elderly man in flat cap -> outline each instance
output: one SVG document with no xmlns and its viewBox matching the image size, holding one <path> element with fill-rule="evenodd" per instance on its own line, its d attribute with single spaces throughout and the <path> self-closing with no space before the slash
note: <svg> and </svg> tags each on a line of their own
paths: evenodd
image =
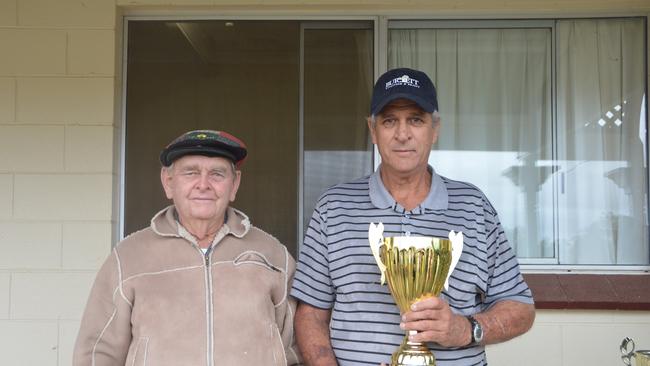
<svg viewBox="0 0 650 366">
<path fill-rule="evenodd" d="M 74 366 L 174 365 L 289 365 L 299 363 L 299 358 L 294 344 L 292 327 L 295 304 L 288 294 L 296 263 L 283 245 L 270 235 L 252 226 L 247 215 L 229 206 L 234 201 L 241 179 L 240 167 L 248 154 L 244 143 L 233 136 L 220 131 L 200 130 L 185 133 L 170 143 L 161 153 L 161 180 L 166 195 L 174 203 L 154 216 L 149 227 L 127 237 L 115 247 L 97 275 L 84 313 L 74 351 L 73 362 Z"/>
</svg>

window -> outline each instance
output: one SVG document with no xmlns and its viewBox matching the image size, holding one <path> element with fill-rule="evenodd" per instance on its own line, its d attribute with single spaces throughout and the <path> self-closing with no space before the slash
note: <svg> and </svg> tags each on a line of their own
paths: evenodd
<svg viewBox="0 0 650 366">
<path fill-rule="evenodd" d="M 366 122 L 373 83 L 373 33 L 368 22 L 355 23 L 345 22 L 315 22 L 303 24 L 304 95 L 303 154 L 303 220 L 299 236 L 303 236 L 319 197 L 330 186 L 368 174 L 372 172 L 372 147 Z"/>
<path fill-rule="evenodd" d="M 152 215 L 170 203 L 163 194 L 159 178 L 160 170 L 159 153 L 167 143 L 184 132 L 193 129 L 211 129 L 227 131 L 242 139 L 249 147 L 250 155 L 243 167 L 242 182 L 235 206 L 250 216 L 253 224 L 273 233 L 279 240 L 290 245 L 296 242 L 296 233 L 291 224 L 296 221 L 297 185 L 298 110 L 299 54 L 299 24 L 295 22 L 163 21 L 130 21 L 128 25 L 125 164 L 125 235 L 148 226 Z"/>
<path fill-rule="evenodd" d="M 437 87 L 442 122 L 440 138 L 429 160 L 439 174 L 475 184 L 485 192 L 497 209 L 506 232 L 522 263 L 577 267 L 588 264 L 592 268 L 615 265 L 634 269 L 649 267 L 650 253 L 648 245 L 647 192 L 645 78 L 645 23 L 641 18 L 475 22 L 396 21 L 389 23 L 388 44 L 388 67 L 416 67 L 427 72 Z"/>
<path fill-rule="evenodd" d="M 294 20 L 129 20 L 127 24 L 127 36 L 125 150 L 124 235 L 148 226 L 152 215 L 169 204 L 159 182 L 160 166 L 158 155 L 165 145 L 183 132 L 194 129 L 224 130 L 242 139 L 248 145 L 249 155 L 242 169 L 242 182 L 234 206 L 249 215 L 253 224 L 275 236 L 295 255 L 302 236 L 301 218 L 310 216 L 317 197 L 325 188 L 347 176 L 359 176 L 369 173 L 372 167 L 371 152 L 364 118 L 368 110 L 374 63 L 372 23 L 367 21 L 305 22 Z"/>
<path fill-rule="evenodd" d="M 388 21 L 387 44 L 376 53 L 387 56 L 387 67 L 411 66 L 426 71 L 437 85 L 442 119 L 441 136 L 431 155 L 431 164 L 442 175 L 476 184 L 485 192 L 499 212 L 501 221 L 522 264 L 535 267 L 650 270 L 647 212 L 648 175 L 646 137 L 646 58 L 645 18 L 626 18 L 490 21 Z M 243 138 L 252 154 L 245 167 L 241 190 L 235 205 L 251 216 L 253 223 L 275 235 L 295 252 L 318 195 L 332 184 L 369 173 L 372 169 L 371 149 L 364 121 L 374 78 L 374 34 L 372 21 L 214 20 L 128 20 L 126 109 L 124 234 L 146 226 L 152 214 L 167 204 L 158 182 L 158 152 L 167 142 L 184 131 L 196 128 L 223 129 Z"/>
</svg>

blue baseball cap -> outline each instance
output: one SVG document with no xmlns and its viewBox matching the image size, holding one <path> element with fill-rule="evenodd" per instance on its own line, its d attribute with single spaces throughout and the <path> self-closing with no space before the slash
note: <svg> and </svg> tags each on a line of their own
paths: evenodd
<svg viewBox="0 0 650 366">
<path fill-rule="evenodd" d="M 424 72 L 407 68 L 398 68 L 389 70 L 380 76 L 374 86 L 371 103 L 370 115 L 376 115 L 387 105 L 391 102 L 397 99 L 407 99 L 412 101 L 419 105 L 425 111 L 431 113 L 438 110 L 437 93 L 432 81 Z"/>
</svg>

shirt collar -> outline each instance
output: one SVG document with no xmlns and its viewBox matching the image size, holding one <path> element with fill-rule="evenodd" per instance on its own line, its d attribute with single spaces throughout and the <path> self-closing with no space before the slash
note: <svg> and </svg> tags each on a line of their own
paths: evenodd
<svg viewBox="0 0 650 366">
<path fill-rule="evenodd" d="M 413 211 L 426 210 L 445 210 L 448 206 L 448 193 L 445 185 L 442 179 L 431 166 L 427 167 L 432 176 L 431 186 L 429 193 L 423 202 Z M 369 193 L 372 204 L 376 207 L 382 209 L 397 207 L 398 205 L 385 187 L 381 179 L 380 170 L 380 165 L 369 178 Z"/>
</svg>

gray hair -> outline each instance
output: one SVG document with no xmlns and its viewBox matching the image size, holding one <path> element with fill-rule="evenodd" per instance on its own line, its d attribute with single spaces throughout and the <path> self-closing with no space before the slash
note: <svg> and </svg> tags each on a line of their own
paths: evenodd
<svg viewBox="0 0 650 366">
<path fill-rule="evenodd" d="M 431 113 L 427 113 L 430 114 L 432 116 L 433 124 L 435 124 L 439 122 L 440 120 L 440 115 L 438 111 L 435 111 Z M 371 127 L 374 128 L 376 124 L 376 114 L 375 116 L 374 114 L 370 116 L 371 123 Z"/>
<path fill-rule="evenodd" d="M 168 166 L 166 167 L 164 166 L 161 168 L 165 169 L 171 176 L 174 167 L 175 161 Z M 229 161 L 231 169 L 234 175 L 235 174 L 237 170 L 235 163 L 232 160 L 228 159 L 227 160 Z"/>
</svg>

